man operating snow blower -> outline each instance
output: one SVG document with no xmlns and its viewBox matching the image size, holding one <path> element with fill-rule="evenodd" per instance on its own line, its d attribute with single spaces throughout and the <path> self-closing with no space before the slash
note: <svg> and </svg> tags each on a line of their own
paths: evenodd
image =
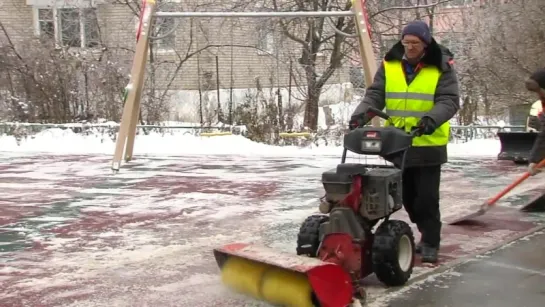
<svg viewBox="0 0 545 307">
<path fill-rule="evenodd" d="M 530 154 L 528 171 L 532 176 L 543 170 L 536 167 L 539 162 L 545 158 L 545 129 L 542 128 L 539 133 L 536 139 Z M 541 101 L 543 107 L 545 104 L 545 68 L 542 68 L 535 71 L 529 78 L 526 82 L 526 88 L 530 91 L 536 93 Z M 539 113 L 538 117 L 541 123 L 541 127 L 545 127 L 545 117 L 543 113 Z"/>
<path fill-rule="evenodd" d="M 373 83 L 367 89 L 363 100 L 353 113 L 349 124 L 351 129 L 367 124 L 375 115 L 368 111 L 370 106 L 381 110 L 385 108 L 395 127 L 409 131 L 419 129 L 418 137 L 414 138 L 413 145 L 407 153 L 405 169 L 402 177 L 403 204 L 412 222 L 416 224 L 421 234 L 421 240 L 417 246 L 416 251 L 421 254 L 422 262 L 437 263 L 441 236 L 441 224 L 439 205 L 439 192 L 441 173 L 441 165 L 447 162 L 447 144 L 449 140 L 450 130 L 449 120 L 455 115 L 459 108 L 459 84 L 453 65 L 453 54 L 445 47 L 437 43 L 431 35 L 428 25 L 422 21 L 413 21 L 403 29 L 401 40 L 388 51 L 384 58 L 383 63 L 375 75 Z"/>
</svg>

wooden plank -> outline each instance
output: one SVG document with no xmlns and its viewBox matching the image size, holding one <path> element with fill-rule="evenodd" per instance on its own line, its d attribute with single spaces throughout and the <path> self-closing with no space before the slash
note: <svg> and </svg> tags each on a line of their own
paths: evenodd
<svg viewBox="0 0 545 307">
<path fill-rule="evenodd" d="M 133 64 L 131 71 L 131 78 L 128 87 L 128 94 L 125 103 L 114 154 L 112 165 L 112 170 L 119 171 L 121 161 L 125 148 L 128 135 L 130 142 L 130 149 L 128 152 L 132 158 L 132 148 L 134 144 L 134 137 L 136 130 L 136 124 L 137 120 L 133 120 L 135 114 L 139 115 L 140 101 L 146 67 L 149 44 L 149 35 L 154 14 L 156 9 L 154 0 L 147 0 L 145 9 L 142 18 L 142 25 L 137 43 Z"/>
<path fill-rule="evenodd" d="M 372 45 L 371 37 L 368 29 L 366 9 L 364 0 L 353 0 L 353 9 L 355 16 L 355 22 L 358 38 L 361 61 L 364 74 L 366 87 L 368 87 L 372 84 L 374 76 L 377 70 L 376 60 Z M 372 125 L 376 127 L 380 126 L 380 119 L 376 117 L 372 120 Z"/>
</svg>

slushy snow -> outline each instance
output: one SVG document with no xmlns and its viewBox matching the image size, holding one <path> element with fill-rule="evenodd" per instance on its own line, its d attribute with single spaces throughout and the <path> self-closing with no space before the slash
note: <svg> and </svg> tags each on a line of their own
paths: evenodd
<svg viewBox="0 0 545 307">
<path fill-rule="evenodd" d="M 9 230 L 24 234 L 26 240 L 47 243 L 50 254 L 46 259 L 37 253 L 32 263 L 24 258 L 11 261 L 6 268 L 0 270 L 36 274 L 17 281 L 9 279 L 11 293 L 4 295 L 3 299 L 26 293 L 37 293 L 46 299 L 57 300 L 79 295 L 87 297 L 66 306 L 81 307 L 103 305 L 129 306 L 132 299 L 157 305 L 174 303 L 180 306 L 199 306 L 196 302 L 210 302 L 211 298 L 232 299 L 237 297 L 222 287 L 217 274 L 211 274 L 206 270 L 215 264 L 210 249 L 227 243 L 257 241 L 279 250 L 292 251 L 297 228 L 303 219 L 316 211 L 320 190 L 319 173 L 337 164 L 342 149 L 337 146 L 314 146 L 302 148 L 294 146 L 274 146 L 254 142 L 242 136 L 201 137 L 182 131 L 137 135 L 134 156 L 162 156 L 160 160 L 140 158 L 135 165 L 146 165 L 146 169 L 136 169 L 108 177 L 109 169 L 105 162 L 113 153 L 116 144 L 107 133 L 77 134 L 69 129 L 48 129 L 18 141 L 12 136 L 0 136 L 0 154 L 7 162 L 32 159 L 37 155 L 50 154 L 56 155 L 87 154 L 100 155 L 75 162 L 36 158 L 37 164 L 22 163 L 12 167 L 17 171 L 1 174 L 14 180 L 0 183 L 0 196 L 21 194 L 28 197 L 30 193 L 48 193 L 48 197 L 67 201 L 66 216 L 31 218 Z M 31 227 L 38 222 L 48 226 L 76 223 L 68 213 L 73 211 L 88 216 L 118 217 L 147 216 L 161 220 L 152 228 L 144 222 L 133 222 L 117 229 L 93 230 L 80 229 L 73 232 L 74 238 L 48 236 Z M 449 144 L 449 157 L 495 157 L 501 148 L 498 140 L 487 139 Z M 444 216 L 456 215 L 480 201 L 478 197 L 489 197 L 484 189 L 462 203 L 446 196 L 442 208 Z M 190 181 L 199 181 L 204 186 L 209 185 L 220 192 L 190 191 L 165 197 L 162 185 L 182 186 Z M 250 197 L 255 184 L 272 185 L 280 183 L 272 197 Z M 72 176 L 90 184 L 83 187 L 62 186 L 58 191 L 53 185 Z M 182 171 L 163 167 L 173 163 L 215 166 L 211 168 L 198 167 Z M 380 287 L 369 287 L 370 299 L 389 298 Z M 116 187 L 108 184 L 117 180 L 127 183 L 142 181 L 141 188 Z M 490 236 L 464 244 L 469 250 L 485 245 L 484 239 L 493 240 Z M 27 182 L 17 182 L 17 177 L 29 179 L 42 179 L 33 184 L 34 191 L 29 191 Z M 232 171 L 232 166 L 250 167 L 254 173 Z M 239 197 L 228 193 L 232 188 L 222 182 L 235 183 Z M 60 286 L 77 286 L 75 290 L 48 291 Z M 447 186 L 450 178 L 461 175 L 455 172 L 443 175 Z M 444 186 L 447 196 L 458 187 Z M 416 268 L 415 275 L 426 273 L 429 269 Z M 171 213 L 183 212 L 177 218 L 167 218 Z M 89 198 L 71 199 L 80 195 L 95 195 Z M 496 236 L 506 237 L 507 232 L 495 232 Z M 466 182 L 469 191 L 477 183 Z M 94 184 L 91 179 L 97 177 L 102 184 Z M 147 182 L 159 179 L 161 186 Z M 208 183 L 206 177 L 216 178 Z M 136 294 L 126 289 L 137 289 Z M 284 155 L 287 159 L 274 159 Z"/>
</svg>

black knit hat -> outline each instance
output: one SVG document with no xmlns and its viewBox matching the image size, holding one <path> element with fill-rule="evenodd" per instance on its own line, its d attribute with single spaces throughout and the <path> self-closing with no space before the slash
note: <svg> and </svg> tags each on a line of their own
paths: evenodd
<svg viewBox="0 0 545 307">
<path fill-rule="evenodd" d="M 537 70 L 530 76 L 530 79 L 535 81 L 539 86 L 541 89 L 545 89 L 545 68 L 541 68 Z"/>
<path fill-rule="evenodd" d="M 405 26 L 402 32 L 402 40 L 405 35 L 413 35 L 417 37 L 423 41 L 425 43 L 429 45 L 431 43 L 432 39 L 431 33 L 428 24 L 422 21 L 418 20 L 409 23 Z"/>
</svg>

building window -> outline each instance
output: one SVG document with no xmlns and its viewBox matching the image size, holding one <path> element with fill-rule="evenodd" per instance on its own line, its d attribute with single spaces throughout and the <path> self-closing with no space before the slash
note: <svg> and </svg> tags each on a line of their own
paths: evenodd
<svg viewBox="0 0 545 307">
<path fill-rule="evenodd" d="M 169 53 L 176 50 L 176 37 L 177 27 L 179 27 L 179 20 L 175 17 L 156 17 L 150 30 L 150 46 L 153 46 L 157 51 Z M 175 12 L 182 9 L 176 6 L 178 4 L 173 0 L 157 0 L 156 10 L 159 12 Z M 135 33 L 138 32 L 140 23 L 140 16 L 135 16 L 134 21 L 135 29 Z"/>
<path fill-rule="evenodd" d="M 276 44 L 273 30 L 268 27 L 259 27 L 257 32 L 257 43 L 256 47 L 258 50 L 258 54 L 265 55 L 269 54 L 274 55 L 276 50 Z"/>
<path fill-rule="evenodd" d="M 167 51 L 176 49 L 176 28 L 177 26 L 175 18 L 170 18 L 156 18 L 154 25 L 152 29 L 153 36 L 156 39 L 151 40 L 151 43 L 159 49 Z"/>
<path fill-rule="evenodd" d="M 41 9 L 39 10 L 38 11 L 38 24 L 39 28 L 38 29 L 39 35 L 40 35 L 48 39 L 54 39 L 55 33 L 53 10 Z"/>
<path fill-rule="evenodd" d="M 55 41 L 56 45 L 64 47 L 87 48 L 97 47 L 100 41 L 98 20 L 96 14 L 96 9 L 92 8 L 36 8 L 36 33 L 41 37 L 47 39 L 51 39 Z"/>
</svg>

